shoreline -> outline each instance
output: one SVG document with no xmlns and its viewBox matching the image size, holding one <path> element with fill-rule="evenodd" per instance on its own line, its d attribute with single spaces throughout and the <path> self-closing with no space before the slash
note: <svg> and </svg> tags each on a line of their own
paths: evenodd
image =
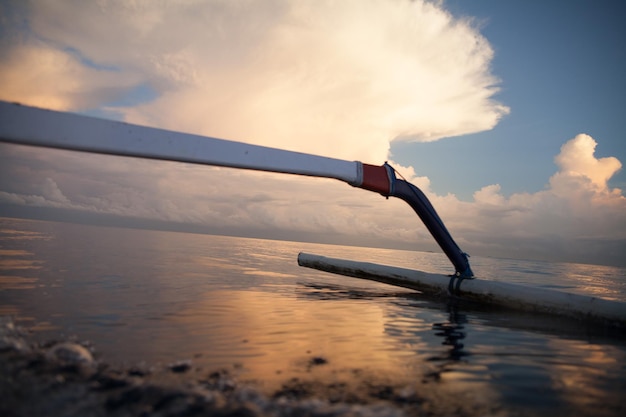
<svg viewBox="0 0 626 417">
<path fill-rule="evenodd" d="M 240 382 L 232 371 L 224 370 L 205 370 L 195 367 L 190 360 L 182 360 L 163 366 L 145 364 L 123 367 L 114 367 L 106 363 L 105 358 L 99 358 L 96 350 L 87 343 L 74 340 L 61 340 L 34 344 L 28 330 L 17 327 L 10 318 L 0 318 L 0 415 L 11 417 L 46 415 L 50 417 L 140 416 L 236 416 L 247 417 L 328 416 L 383 417 L 456 415 L 461 416 L 494 415 L 503 416 L 510 414 L 496 404 L 485 405 L 437 392 L 437 376 L 432 374 L 430 382 L 423 380 L 407 384 L 355 371 L 351 382 L 298 378 L 292 378 L 283 382 L 280 388 L 267 393 L 251 382 Z M 325 359 L 317 356 L 307 366 L 326 366 Z"/>
</svg>

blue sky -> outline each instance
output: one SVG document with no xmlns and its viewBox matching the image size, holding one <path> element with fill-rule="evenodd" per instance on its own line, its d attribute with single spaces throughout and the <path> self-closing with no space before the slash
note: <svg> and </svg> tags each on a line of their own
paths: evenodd
<svg viewBox="0 0 626 417">
<path fill-rule="evenodd" d="M 616 156 L 621 162 L 626 161 L 626 51 L 626 3 L 619 1 L 547 1 L 447 0 L 444 5 L 456 16 L 472 16 L 495 51 L 492 65 L 494 74 L 501 79 L 501 91 L 496 96 L 512 110 L 494 129 L 459 138 L 448 139 L 430 143 L 399 143 L 391 147 L 398 161 L 415 166 L 419 173 L 432 178 L 432 188 L 440 193 L 453 192 L 467 200 L 477 188 L 498 181 L 504 194 L 526 191 L 534 192 L 545 188 L 548 179 L 556 170 L 553 159 L 564 142 L 579 133 L 587 133 L 597 140 L 596 156 Z M 626 188 L 626 172 L 622 170 L 608 182 L 613 187 Z"/>
<path fill-rule="evenodd" d="M 626 160 L 624 139 L 626 106 L 625 7 L 622 1 L 500 1 L 276 0 L 268 2 L 240 0 L 191 0 L 185 3 L 117 0 L 48 2 L 8 0 L 0 4 L 0 99 L 46 108 L 124 120 L 133 123 L 376 164 L 387 160 L 428 195 L 460 246 L 471 254 L 614 264 L 623 264 L 626 250 L 626 174 L 621 167 Z M 0 145 L 0 214 L 39 213 L 70 219 L 80 214 L 96 222 L 114 218 L 146 225 L 162 222 L 221 233 L 437 250 L 434 241 L 405 204 L 322 180 Z"/>
</svg>

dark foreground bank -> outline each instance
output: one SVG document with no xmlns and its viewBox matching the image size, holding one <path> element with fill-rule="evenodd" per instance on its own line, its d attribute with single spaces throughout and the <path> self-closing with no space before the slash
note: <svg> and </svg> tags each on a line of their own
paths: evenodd
<svg viewBox="0 0 626 417">
<path fill-rule="evenodd" d="M 44 343 L 33 343 L 27 331 L 16 327 L 10 319 L 0 319 L 0 415 L 8 417 L 46 415 L 51 417 L 131 416 L 415 416 L 455 415 L 460 416 L 495 415 L 511 415 L 511 411 L 469 403 L 464 399 L 437 399 L 426 380 L 416 385 L 396 384 L 361 374 L 351 383 L 331 383 L 313 380 L 289 379 L 278 389 L 269 393 L 263 392 L 253 383 L 240 383 L 230 371 L 196 369 L 190 361 L 183 361 L 160 367 L 141 365 L 120 369 L 113 368 L 100 359 L 94 358 L 94 349 L 85 343 L 63 340 Z M 325 358 L 313 358 L 307 366 L 324 366 Z"/>
</svg>

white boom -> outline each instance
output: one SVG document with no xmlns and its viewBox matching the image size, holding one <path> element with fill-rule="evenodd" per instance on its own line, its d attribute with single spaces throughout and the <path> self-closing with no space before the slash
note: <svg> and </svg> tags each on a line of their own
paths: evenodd
<svg viewBox="0 0 626 417">
<path fill-rule="evenodd" d="M 354 161 L 348 161 L 208 137 L 183 133 L 66 113 L 41 109 L 0 101 L 0 140 L 4 142 L 107 154 L 184 162 L 265 171 L 338 179 L 356 186 L 362 185 L 362 163 Z"/>
</svg>

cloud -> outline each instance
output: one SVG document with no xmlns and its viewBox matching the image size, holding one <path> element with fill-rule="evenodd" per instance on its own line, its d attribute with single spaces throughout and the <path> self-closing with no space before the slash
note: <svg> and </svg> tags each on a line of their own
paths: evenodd
<svg viewBox="0 0 626 417">
<path fill-rule="evenodd" d="M 610 189 L 606 183 L 622 166 L 616 158 L 595 158 L 594 153 L 597 142 L 590 135 L 580 134 L 565 143 L 554 160 L 560 169 L 550 178 L 546 189 L 535 193 L 516 193 L 507 198 L 501 194 L 499 184 L 489 185 L 474 193 L 474 200 L 470 203 L 449 200 L 445 203 L 435 196 L 434 200 L 445 214 L 444 218 L 451 218 L 454 231 L 471 247 L 475 247 L 481 253 L 490 253 L 510 256 L 592 262 L 592 258 L 597 262 L 624 264 L 623 251 L 626 246 L 626 199 L 619 188 Z"/>
<path fill-rule="evenodd" d="M 593 138 L 585 134 L 580 134 L 562 146 L 560 154 L 555 158 L 555 162 L 559 166 L 560 170 L 559 174 L 551 179 L 551 184 L 553 188 L 558 189 L 563 186 L 567 191 L 567 184 L 562 184 L 571 181 L 578 181 L 586 183 L 596 191 L 601 193 L 610 192 L 607 183 L 610 178 L 621 169 L 622 165 L 618 159 L 614 157 L 608 157 L 596 159 L 594 155 L 597 144 Z M 614 190 L 615 193 L 620 193 L 620 190 Z"/>
<path fill-rule="evenodd" d="M 25 45 L 11 51 L 0 66 L 0 99 L 7 101 L 15 100 L 25 104 L 58 110 L 73 111 L 95 108 L 103 102 L 108 102 L 123 95 L 126 90 L 138 84 L 138 76 L 128 74 L 117 74 L 107 71 L 87 67 L 71 54 L 63 51 L 57 50 L 41 45 Z"/>
<path fill-rule="evenodd" d="M 391 139 L 428 141 L 492 128 L 509 109 L 493 99 L 499 81 L 489 72 L 493 49 L 468 20 L 455 19 L 436 2 L 420 1 L 350 0 L 339 2 L 320 0 L 301 1 L 273 0 L 265 3 L 245 0 L 168 2 L 126 1 L 85 2 L 76 0 L 61 2 L 29 2 L 27 19 L 34 36 L 9 48 L 10 61 L 5 64 L 1 83 L 15 86 L 4 93 L 3 99 L 62 109 L 81 110 L 109 104 L 124 89 L 130 91 L 141 80 L 155 90 L 157 99 L 131 108 L 115 108 L 128 121 L 342 158 L 381 162 L 387 158 Z"/>
</svg>

